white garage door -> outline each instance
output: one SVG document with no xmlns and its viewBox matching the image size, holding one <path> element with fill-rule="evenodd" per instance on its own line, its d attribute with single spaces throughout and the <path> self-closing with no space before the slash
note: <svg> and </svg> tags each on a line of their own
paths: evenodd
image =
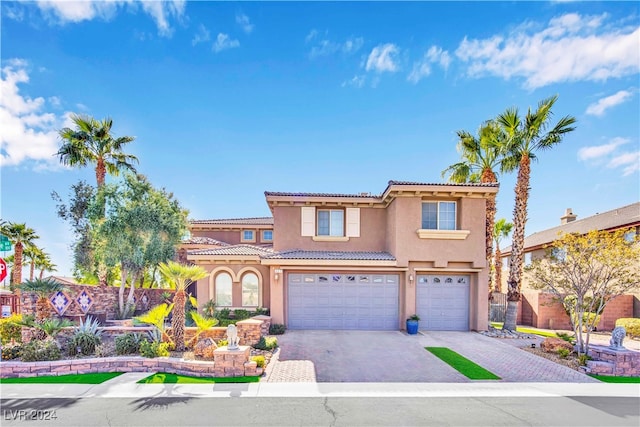
<svg viewBox="0 0 640 427">
<path fill-rule="evenodd" d="M 464 331 L 469 330 L 469 287 L 470 277 L 466 275 L 417 275 L 417 292 L 416 301 L 417 313 L 420 317 L 420 329 L 429 330 L 449 330 Z"/>
<path fill-rule="evenodd" d="M 329 273 L 325 274 L 288 274 L 288 329 L 322 329 L 339 330 L 343 329 L 360 330 L 397 330 L 399 326 L 398 321 L 398 275 L 345 274 Z"/>
</svg>

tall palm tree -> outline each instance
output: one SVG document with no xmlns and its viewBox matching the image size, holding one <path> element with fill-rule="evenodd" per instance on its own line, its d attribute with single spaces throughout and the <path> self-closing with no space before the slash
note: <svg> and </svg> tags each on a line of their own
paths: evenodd
<svg viewBox="0 0 640 427">
<path fill-rule="evenodd" d="M 497 122 L 491 120 L 486 122 L 480 127 L 477 137 L 466 131 L 462 130 L 458 131 L 458 150 L 461 156 L 461 161 L 450 166 L 442 172 L 442 177 L 449 176 L 449 182 L 460 183 L 472 182 L 489 183 L 498 183 L 497 174 L 504 169 L 503 164 L 507 156 L 507 140 L 504 132 Z M 485 235 L 487 267 L 491 265 L 493 250 L 493 233 L 496 210 L 496 194 L 491 194 L 486 202 L 486 212 Z M 491 284 L 491 273 L 489 268 L 489 284 Z"/>
<path fill-rule="evenodd" d="M 185 347 L 184 338 L 185 316 L 185 307 L 187 294 L 186 292 L 187 288 L 191 283 L 207 276 L 209 274 L 202 267 L 194 265 L 187 265 L 181 264 L 171 261 L 167 263 L 160 263 L 158 267 L 161 273 L 176 292 L 173 299 L 174 305 L 172 324 L 173 336 L 177 351 L 183 351 Z"/>
<path fill-rule="evenodd" d="M 33 244 L 25 245 L 23 252 L 23 257 L 26 262 L 29 266 L 30 272 L 29 276 L 29 280 L 33 280 L 34 278 L 36 262 L 40 258 L 45 254 L 42 249 Z"/>
<path fill-rule="evenodd" d="M 114 138 L 111 134 L 111 130 L 113 123 L 112 119 L 108 118 L 99 121 L 89 116 L 73 114 L 71 117 L 76 129 L 64 128 L 59 131 L 60 138 L 64 141 L 57 154 L 62 164 L 77 167 L 83 167 L 89 164 L 95 164 L 95 172 L 98 189 L 104 185 L 106 173 L 117 176 L 121 170 L 130 170 L 135 173 L 134 163 L 138 163 L 138 159 L 134 156 L 123 152 L 124 146 L 133 141 L 134 137 L 126 136 Z"/>
<path fill-rule="evenodd" d="M 58 282 L 51 279 L 37 279 L 35 280 L 28 280 L 18 286 L 21 291 L 34 293 L 38 295 L 38 299 L 36 303 L 36 321 L 41 321 L 51 317 L 51 307 L 49 301 L 49 297 L 53 294 L 64 289 L 64 286 Z"/>
<path fill-rule="evenodd" d="M 525 117 L 521 118 L 516 108 L 509 108 L 496 119 L 509 138 L 509 150 L 513 155 L 511 167 L 518 170 L 515 192 L 515 204 L 513 214 L 513 233 L 508 282 L 508 302 L 506 319 L 503 328 L 507 330 L 516 330 L 517 305 L 521 297 L 521 282 L 523 267 L 523 254 L 525 234 L 525 227 L 528 211 L 528 204 L 531 169 L 531 160 L 536 158 L 536 152 L 547 150 L 560 143 L 566 134 L 575 130 L 576 119 L 568 115 L 560 119 L 555 125 L 551 126 L 552 108 L 559 96 L 555 95 L 539 102 L 537 109 L 533 112 L 530 107 Z"/>
<path fill-rule="evenodd" d="M 502 259 L 501 255 L 500 244 L 503 238 L 507 238 L 511 232 L 513 227 L 513 223 L 509 222 L 504 217 L 495 222 L 494 226 L 493 239 L 495 244 L 494 265 L 494 292 L 502 292 Z"/>
<path fill-rule="evenodd" d="M 11 242 L 14 246 L 14 258 L 13 279 L 11 284 L 18 284 L 22 282 L 23 250 L 24 246 L 32 245 L 33 241 L 39 238 L 35 231 L 24 223 L 17 223 L 9 222 L 2 226 L 1 233 L 8 237 Z"/>
<path fill-rule="evenodd" d="M 45 271 L 49 272 L 53 272 L 57 271 L 57 265 L 53 264 L 49 254 L 42 252 L 41 256 L 36 259 L 35 267 L 39 270 L 39 279 L 43 279 L 44 273 Z"/>
</svg>

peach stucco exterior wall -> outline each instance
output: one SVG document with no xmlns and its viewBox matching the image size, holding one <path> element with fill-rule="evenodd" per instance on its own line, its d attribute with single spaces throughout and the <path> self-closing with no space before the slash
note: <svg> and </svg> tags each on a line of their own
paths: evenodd
<svg viewBox="0 0 640 427">
<path fill-rule="evenodd" d="M 215 276 L 221 272 L 228 272 L 232 277 L 232 299 L 233 307 L 237 308 L 242 307 L 242 291 L 241 282 L 243 274 L 247 272 L 252 272 L 258 275 L 260 287 L 262 306 L 269 308 L 271 299 L 270 290 L 270 275 L 269 267 L 258 264 L 243 264 L 205 264 L 201 266 L 208 271 L 209 276 L 198 281 L 197 286 L 199 309 L 209 300 L 215 298 Z"/>
<path fill-rule="evenodd" d="M 301 235 L 301 208 L 297 206 L 277 206 L 273 208 L 274 218 L 274 227 L 277 231 L 274 235 L 274 250 L 278 251 L 290 249 L 351 251 L 385 251 L 386 210 L 381 208 L 360 208 L 360 237 L 351 237 L 345 242 L 327 242 L 313 241 L 311 237 Z"/>
<path fill-rule="evenodd" d="M 261 229 L 254 229 L 247 226 L 246 230 L 254 230 L 257 240 L 254 242 L 241 242 L 241 231 L 237 230 L 205 230 L 193 229 L 191 232 L 193 237 L 206 237 L 211 238 L 234 245 L 242 243 L 254 244 L 267 243 L 272 243 L 269 241 L 265 242 L 261 241 L 262 235 Z"/>
</svg>

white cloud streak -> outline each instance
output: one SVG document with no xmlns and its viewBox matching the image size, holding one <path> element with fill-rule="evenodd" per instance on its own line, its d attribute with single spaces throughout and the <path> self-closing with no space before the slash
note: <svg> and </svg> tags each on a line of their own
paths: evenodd
<svg viewBox="0 0 640 427">
<path fill-rule="evenodd" d="M 246 14 L 242 13 L 236 15 L 236 23 L 241 26 L 241 27 L 246 34 L 250 34 L 253 30 L 255 25 L 251 23 L 249 18 Z"/>
<path fill-rule="evenodd" d="M 589 105 L 586 110 L 586 114 L 598 116 L 604 115 L 605 111 L 626 101 L 632 97 L 632 92 L 627 90 L 621 90 L 614 94 L 600 99 L 596 102 Z"/>
<path fill-rule="evenodd" d="M 415 62 L 410 73 L 407 77 L 408 81 L 416 85 L 421 80 L 431 74 L 431 64 L 438 63 L 446 72 L 451 62 L 451 57 L 448 51 L 443 51 L 443 49 L 434 45 L 429 48 L 421 60 Z"/>
<path fill-rule="evenodd" d="M 229 49 L 236 48 L 240 46 L 240 42 L 236 39 L 231 39 L 228 34 L 219 33 L 213 46 L 213 50 L 217 53 Z"/>
<path fill-rule="evenodd" d="M 612 139 L 609 143 L 603 145 L 583 147 L 579 149 L 578 154 L 578 159 L 583 161 L 592 160 L 597 160 L 614 152 L 616 148 L 622 145 L 627 144 L 631 140 L 624 138 L 617 137 Z"/>
<path fill-rule="evenodd" d="M 361 37 L 351 37 L 342 42 L 331 41 L 330 39 L 326 38 L 319 39 L 317 30 L 312 29 L 305 39 L 305 43 L 309 43 L 315 40 L 317 40 L 314 46 L 312 46 L 309 52 L 309 57 L 312 59 L 324 56 L 328 56 L 340 52 L 347 55 L 354 53 L 361 49 L 364 43 L 364 39 Z"/>
<path fill-rule="evenodd" d="M 200 24 L 197 32 L 192 40 L 192 46 L 194 46 L 200 43 L 210 41 L 210 33 L 208 29 L 202 24 Z"/>
<path fill-rule="evenodd" d="M 383 44 L 374 47 L 368 57 L 365 67 L 366 71 L 374 71 L 378 73 L 387 72 L 395 72 L 399 70 L 399 65 L 397 61 L 397 57 L 399 50 L 397 46 L 391 43 Z"/>
<path fill-rule="evenodd" d="M 366 81 L 366 76 L 364 75 L 357 75 L 353 77 L 353 78 L 342 83 L 341 87 L 345 87 L 349 86 L 357 88 L 362 88 L 364 85 Z"/>
<path fill-rule="evenodd" d="M 616 137 L 606 144 L 581 148 L 578 152 L 578 159 L 584 161 L 591 161 L 605 166 L 610 169 L 622 169 L 622 176 L 628 176 L 640 170 L 640 150 L 627 151 L 621 152 L 618 148 L 632 141 L 627 138 Z"/>
<path fill-rule="evenodd" d="M 465 37 L 456 50 L 456 56 L 462 61 L 468 64 L 467 75 L 473 77 L 492 75 L 507 79 L 514 77 L 523 78 L 525 87 L 531 89 L 542 87 L 555 83 L 575 81 L 604 81 L 640 72 L 640 50 L 638 44 L 640 29 L 637 25 L 633 27 L 615 25 L 605 26 L 607 15 L 593 16 L 585 16 L 575 13 L 569 13 L 550 20 L 546 27 L 536 32 L 532 32 L 533 24 L 523 25 L 506 36 L 497 35 L 484 39 L 470 39 Z"/>
</svg>

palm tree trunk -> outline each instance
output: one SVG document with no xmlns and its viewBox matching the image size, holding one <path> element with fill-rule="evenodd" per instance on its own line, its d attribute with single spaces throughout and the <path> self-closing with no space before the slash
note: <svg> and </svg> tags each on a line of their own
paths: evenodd
<svg viewBox="0 0 640 427">
<path fill-rule="evenodd" d="M 184 314 L 186 297 L 184 290 L 177 290 L 173 298 L 174 305 L 172 321 L 173 338 L 176 346 L 176 351 L 184 351 L 184 334 L 185 318 Z"/>
<path fill-rule="evenodd" d="M 14 281 L 11 284 L 18 284 L 22 283 L 22 266 L 23 248 L 23 243 L 19 241 L 15 243 L 14 264 L 14 273 L 13 277 Z"/>
<path fill-rule="evenodd" d="M 36 306 L 36 320 L 41 321 L 47 319 L 51 317 L 51 313 L 49 301 L 47 297 L 42 297 L 37 299 Z"/>
<path fill-rule="evenodd" d="M 529 193 L 530 171 L 530 157 L 526 154 L 522 156 L 519 164 L 517 182 L 515 190 L 514 225 L 510 263 L 509 277 L 507 282 L 508 286 L 508 300 L 507 315 L 503 329 L 515 331 L 516 327 L 517 307 L 521 297 L 521 283 L 523 267 L 525 228 L 527 217 L 527 208 Z"/>
<path fill-rule="evenodd" d="M 493 235 L 496 212 L 496 194 L 491 194 L 486 201 L 485 235 L 486 255 L 488 274 L 489 279 L 488 284 L 489 293 L 491 292 L 492 286 L 492 278 L 491 267 L 493 255 Z M 483 183 L 494 183 L 498 181 L 493 171 L 489 168 L 483 169 L 480 181 Z"/>
<path fill-rule="evenodd" d="M 502 279 L 502 271 L 501 273 L 503 263 L 502 263 L 500 247 L 497 244 L 496 247 L 494 261 L 494 270 L 495 274 L 494 283 L 494 292 L 500 293 L 502 289 L 501 281 Z"/>
<path fill-rule="evenodd" d="M 104 159 L 100 158 L 98 158 L 96 165 L 95 173 L 96 175 L 96 180 L 98 188 L 100 188 L 104 186 L 106 174 L 106 169 L 104 161 Z"/>
<path fill-rule="evenodd" d="M 39 279 L 41 279 L 42 281 L 43 277 L 43 276 L 45 269 L 41 269 L 39 275 Z"/>
<path fill-rule="evenodd" d="M 33 261 L 30 264 L 30 280 L 32 280 L 34 279 L 35 269 L 35 265 Z"/>
</svg>

